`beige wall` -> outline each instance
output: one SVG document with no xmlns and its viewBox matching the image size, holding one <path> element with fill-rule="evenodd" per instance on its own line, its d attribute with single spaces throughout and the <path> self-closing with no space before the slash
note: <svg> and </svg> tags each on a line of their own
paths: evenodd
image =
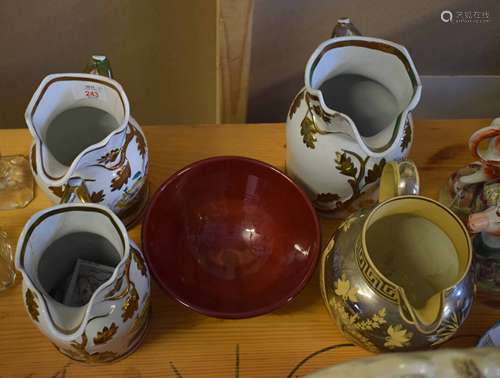
<svg viewBox="0 0 500 378">
<path fill-rule="evenodd" d="M 0 128 L 24 127 L 24 110 L 37 85 L 46 74 L 60 72 L 79 72 L 86 64 L 91 54 L 99 53 L 109 56 L 115 78 L 123 85 L 129 97 L 134 117 L 142 124 L 214 122 L 216 117 L 216 0 L 42 0 L 0 0 L 0 44 L 1 48 L 0 71 Z"/>
<path fill-rule="evenodd" d="M 319 43 L 329 37 L 336 19 L 348 15 L 363 34 L 388 39 L 405 45 L 409 50 L 421 75 L 500 75 L 500 0 L 411 0 L 255 0 L 248 114 L 248 120 L 254 122 L 283 121 L 292 98 L 303 84 L 303 74 L 306 61 Z M 488 11 L 490 22 L 481 24 L 446 24 L 441 21 L 440 14 L 443 9 Z"/>
</svg>

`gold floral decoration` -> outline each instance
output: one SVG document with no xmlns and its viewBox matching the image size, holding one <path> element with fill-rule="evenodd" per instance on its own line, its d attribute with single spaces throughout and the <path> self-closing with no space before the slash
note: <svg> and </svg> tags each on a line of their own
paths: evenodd
<svg viewBox="0 0 500 378">
<path fill-rule="evenodd" d="M 145 263 L 143 258 L 138 251 L 133 248 L 131 248 L 131 252 L 133 257 L 133 259 L 135 262 L 139 271 L 140 271 L 143 276 L 146 276 L 147 272 L 146 264 Z"/>
<path fill-rule="evenodd" d="M 60 351 L 70 357 L 78 361 L 90 363 L 96 363 L 109 362 L 114 360 L 118 357 L 116 353 L 109 351 L 90 353 L 86 350 L 87 345 L 88 341 L 85 331 L 82 335 L 82 342 L 74 341 L 71 344 L 71 349 L 59 348 Z"/>
<path fill-rule="evenodd" d="M 289 111 L 289 116 L 291 119 L 300 106 L 301 103 L 304 97 L 305 90 L 301 90 L 303 91 L 299 92 L 293 101 Z"/>
<path fill-rule="evenodd" d="M 135 283 L 130 278 L 130 268 L 133 254 L 131 253 L 126 261 L 123 272 L 117 279 L 111 290 L 105 295 L 106 300 L 119 300 L 125 298 L 122 308 L 122 314 L 121 314 L 123 321 L 130 319 L 138 308 L 139 299 L 139 295 L 136 289 Z M 121 289 L 125 280 L 126 284 L 124 289 Z"/>
<path fill-rule="evenodd" d="M 400 146 L 401 148 L 401 152 L 403 152 L 409 145 L 411 141 L 412 135 L 412 130 L 409 122 L 407 119 L 403 133 L 403 137 L 402 137 Z"/>
<path fill-rule="evenodd" d="M 131 175 L 131 167 L 126 155 L 128 147 L 134 137 L 139 138 L 136 134 L 140 134 L 141 133 L 129 124 L 128 127 L 124 142 L 120 149 L 114 149 L 109 152 L 97 160 L 96 164 L 94 165 L 105 169 L 109 171 L 115 171 L 115 176 L 111 182 L 111 191 L 120 190 L 128 181 Z M 140 147 L 139 150 L 144 147 L 145 150 L 145 141 L 144 142 L 144 146 Z M 141 143 L 138 139 L 138 145 Z"/>
<path fill-rule="evenodd" d="M 353 215 L 350 216 L 344 220 L 338 228 L 344 232 L 347 232 L 351 226 L 357 219 L 357 217 Z"/>
<path fill-rule="evenodd" d="M 128 161 L 126 161 L 124 165 L 116 171 L 116 176 L 112 179 L 111 184 L 111 191 L 113 191 L 121 189 L 128 181 L 131 175 L 131 169 L 130 165 Z"/>
<path fill-rule="evenodd" d="M 347 279 L 345 273 L 343 273 L 340 278 L 338 278 L 336 283 L 335 284 L 335 292 L 338 296 L 342 297 L 343 300 L 349 300 L 354 303 L 358 301 L 357 294 L 357 290 L 355 287 L 351 287 L 350 281 Z"/>
<path fill-rule="evenodd" d="M 313 120 L 309 117 L 307 116 L 302 120 L 301 125 L 301 136 L 302 134 L 304 144 L 309 148 L 314 149 L 315 147 L 315 143 L 317 140 L 315 136 L 316 132 L 316 127 Z"/>
<path fill-rule="evenodd" d="M 307 106 L 307 111 L 304 117 L 301 122 L 300 127 L 301 128 L 300 132 L 303 138 L 304 145 L 309 148 L 314 149 L 316 141 L 317 141 L 316 134 L 323 134 L 327 133 L 317 127 L 315 120 L 315 115 L 321 117 L 325 122 L 329 121 L 329 118 L 325 118 L 321 109 L 318 105 L 313 103 L 312 101 L 318 101 L 317 97 L 312 96 L 308 93 L 305 93 L 305 99 Z M 319 110 L 320 114 L 317 114 Z"/>
<path fill-rule="evenodd" d="M 386 308 L 382 308 L 370 318 L 360 321 L 359 322 L 355 324 L 355 327 L 360 330 L 367 331 L 373 331 L 373 330 L 381 328 L 381 325 L 387 323 L 385 319 L 386 313 Z"/>
<path fill-rule="evenodd" d="M 150 309 L 150 296 L 147 296 L 144 301 L 142 310 L 136 318 L 129 332 L 132 335 L 129 341 L 128 346 L 130 346 L 136 342 L 142 335 L 148 323 L 147 321 Z"/>
<path fill-rule="evenodd" d="M 99 203 L 103 201 L 105 197 L 104 191 L 102 190 L 98 191 L 100 192 L 93 192 L 90 196 L 90 201 L 93 203 Z"/>
<path fill-rule="evenodd" d="M 387 330 L 387 337 L 386 335 L 384 346 L 390 349 L 400 348 L 408 346 L 413 335 L 412 333 L 406 330 L 403 326 L 398 324 L 394 326 L 390 325 Z"/>
<path fill-rule="evenodd" d="M 122 308 L 122 321 L 126 321 L 131 318 L 135 312 L 138 308 L 139 296 L 137 291 L 135 287 L 135 285 L 133 285 L 129 295 L 125 301 L 125 302 Z"/>
<path fill-rule="evenodd" d="M 433 343 L 430 345 L 435 346 L 441 344 L 448 340 L 456 333 L 468 314 L 472 304 L 472 300 L 467 300 L 461 307 L 459 311 L 452 313 L 450 317 L 443 320 L 441 324 L 437 330 L 430 336 L 428 340 Z"/>
<path fill-rule="evenodd" d="M 112 289 L 105 295 L 106 299 L 111 300 L 113 299 L 120 289 L 122 285 L 124 277 L 125 276 L 120 276 L 115 282 Z"/>
<path fill-rule="evenodd" d="M 373 352 L 378 352 L 379 350 L 358 328 L 357 326 L 359 318 L 358 314 L 350 315 L 347 311 L 343 304 L 339 300 L 334 300 L 331 304 L 335 310 L 338 317 L 339 317 L 341 326 L 343 331 L 350 335 L 361 345 L 367 349 Z"/>
<path fill-rule="evenodd" d="M 137 145 L 138 151 L 141 157 L 145 157 L 144 156 L 146 152 L 146 142 L 144 137 L 140 131 L 136 130 L 135 136 L 136 136 Z"/>
<path fill-rule="evenodd" d="M 97 334 L 93 339 L 95 345 L 102 344 L 106 343 L 108 341 L 115 335 L 118 330 L 118 327 L 114 322 L 108 327 L 105 326 L 102 330 L 97 332 Z"/>
<path fill-rule="evenodd" d="M 64 189 L 65 185 L 60 185 L 62 186 L 49 186 L 48 189 L 56 196 L 60 198 L 62 198 L 62 197 L 64 193 Z"/>
<path fill-rule="evenodd" d="M 119 156 L 120 150 L 116 148 L 117 149 L 113 149 L 104 155 L 99 159 L 98 158 L 97 162 L 103 164 L 108 164 L 114 162 L 117 158 Z"/>
<path fill-rule="evenodd" d="M 352 199 L 357 198 L 362 192 L 362 191 L 366 186 L 375 182 L 379 179 L 381 175 L 386 162 L 384 158 L 373 165 L 371 169 L 366 170 L 366 167 L 370 158 L 369 156 L 363 159 L 360 155 L 352 151 L 344 150 L 336 152 L 335 162 L 337 171 L 338 169 L 342 175 L 349 177 L 348 182 L 353 192 Z M 352 158 L 356 158 L 358 166 L 353 162 Z"/>
<path fill-rule="evenodd" d="M 36 301 L 36 298 L 34 293 L 28 288 L 26 291 L 25 295 L 25 299 L 28 310 L 33 320 L 38 322 L 39 312 L 38 307 L 39 307 Z"/>
</svg>

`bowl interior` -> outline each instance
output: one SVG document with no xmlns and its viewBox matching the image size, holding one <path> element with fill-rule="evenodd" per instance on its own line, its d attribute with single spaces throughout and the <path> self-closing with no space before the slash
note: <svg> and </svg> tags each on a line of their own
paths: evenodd
<svg viewBox="0 0 500 378">
<path fill-rule="evenodd" d="M 196 163 L 176 174 L 163 185 L 154 197 L 144 223 L 143 234 L 143 244 L 151 270 L 163 288 L 179 301 L 191 308 L 210 315 L 224 317 L 246 317 L 269 311 L 292 299 L 305 284 L 313 271 L 317 260 L 320 240 L 318 223 L 314 210 L 301 190 L 280 172 L 264 163 L 244 158 L 213 158 Z"/>
</svg>

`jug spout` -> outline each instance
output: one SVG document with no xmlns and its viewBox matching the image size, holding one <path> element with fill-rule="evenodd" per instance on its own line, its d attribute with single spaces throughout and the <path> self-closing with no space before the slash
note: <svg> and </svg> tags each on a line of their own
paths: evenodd
<svg viewBox="0 0 500 378">
<path fill-rule="evenodd" d="M 113 302 L 105 300 L 105 293 L 111 290 L 120 271 L 124 270 L 130 251 L 126 238 L 126 230 L 116 217 L 98 205 L 69 203 L 56 206 L 35 214 L 26 226 L 19 238 L 16 255 L 16 267 L 22 274 L 26 286 L 25 301 L 33 320 L 44 324 L 49 332 L 56 338 L 67 338 L 82 331 L 91 318 L 107 316 L 112 310 Z"/>
<path fill-rule="evenodd" d="M 409 112 L 416 106 L 420 98 L 421 83 L 415 67 L 407 50 L 402 46 L 382 39 L 351 35 L 329 39 L 321 44 L 308 61 L 305 72 L 305 85 L 312 112 L 320 116 L 313 117 L 319 133 L 339 133 L 347 135 L 354 139 L 367 156 L 380 157 L 386 156 L 389 149 L 400 143 L 403 128 L 409 116 Z"/>
<path fill-rule="evenodd" d="M 402 289 L 400 292 L 401 304 L 400 302 L 402 316 L 409 322 L 414 323 L 416 327 L 424 333 L 431 333 L 441 326 L 442 318 L 446 315 L 443 311 L 443 302 L 444 304 L 443 292 L 439 292 L 428 298 L 424 305 L 418 308 L 415 307 L 407 298 Z"/>
<path fill-rule="evenodd" d="M 43 182 L 55 186 L 62 184 L 78 169 L 80 164 L 84 162 L 86 154 L 104 147 L 113 136 L 122 132 L 127 126 L 130 115 L 128 100 L 121 86 L 115 81 L 106 77 L 90 74 L 55 74 L 46 76 L 34 94 L 27 108 L 25 115 L 26 122 L 35 142 L 32 152 L 36 174 Z"/>
</svg>

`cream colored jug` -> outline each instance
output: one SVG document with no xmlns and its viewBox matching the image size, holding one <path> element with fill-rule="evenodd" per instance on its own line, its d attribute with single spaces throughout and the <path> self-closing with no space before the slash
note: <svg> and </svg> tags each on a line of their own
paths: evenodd
<svg viewBox="0 0 500 378">
<path fill-rule="evenodd" d="M 380 188 L 380 203 L 375 207 L 359 210 L 346 219 L 340 226 L 323 252 L 320 284 L 325 304 L 343 332 L 359 345 L 373 351 L 406 351 L 436 346 L 446 341 L 456 333 L 470 312 L 475 292 L 475 279 L 471 265 L 473 254 L 468 232 L 458 217 L 445 206 L 431 199 L 418 195 L 418 174 L 413 163 L 406 161 L 400 163 L 388 162 L 383 171 Z"/>
<path fill-rule="evenodd" d="M 286 165 L 287 173 L 305 189 L 317 209 L 324 213 L 331 213 L 340 207 L 345 207 L 378 182 L 385 161 L 404 159 L 408 154 L 413 140 L 413 125 L 410 111 L 418 104 L 421 91 L 420 79 L 408 51 L 403 46 L 382 39 L 352 35 L 356 32 L 354 28 L 349 29 L 349 20 L 340 20 L 334 32 L 334 37 L 320 44 L 308 60 L 304 75 L 305 87 L 301 89 L 291 104 L 287 119 L 287 158 Z"/>
<path fill-rule="evenodd" d="M 60 352 L 75 360 L 91 363 L 109 362 L 123 357 L 134 351 L 141 343 L 149 322 L 150 312 L 150 275 L 141 251 L 129 237 L 123 223 L 107 208 L 99 204 L 85 203 L 67 203 L 54 206 L 34 214 L 26 224 L 18 240 L 15 263 L 23 278 L 22 296 L 31 320 L 50 340 Z M 75 266 L 83 261 L 109 266 L 109 278 L 94 290 L 87 304 L 63 303 L 57 296 L 72 285 L 69 277 L 74 277 Z M 64 200 L 88 200 L 89 196 L 81 180 L 70 180 L 65 187 Z M 79 275 L 78 280 L 84 279 L 89 282 L 92 278 Z M 82 288 L 90 287 L 83 283 Z"/>
</svg>

